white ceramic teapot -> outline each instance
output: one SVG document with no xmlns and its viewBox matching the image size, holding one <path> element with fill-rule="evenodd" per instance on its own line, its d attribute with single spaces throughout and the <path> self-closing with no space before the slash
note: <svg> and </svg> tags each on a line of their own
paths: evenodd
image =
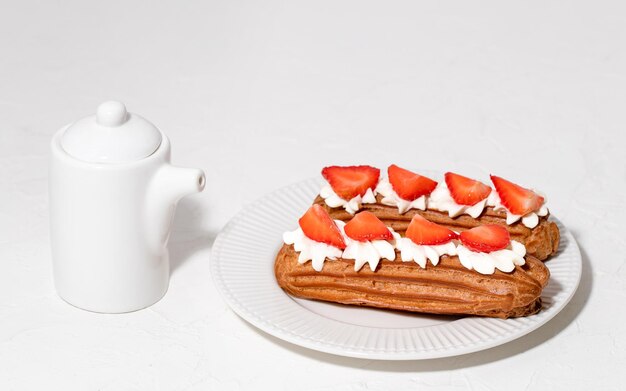
<svg viewBox="0 0 626 391">
<path fill-rule="evenodd" d="M 59 130 L 52 139 L 49 184 L 52 258 L 55 284 L 58 294 L 69 303 L 83 309 L 106 313 L 121 313 L 145 308 L 158 301 L 167 291 L 169 280 L 169 261 L 167 243 L 176 203 L 182 196 L 202 191 L 205 184 L 204 174 L 200 169 L 181 168 L 170 165 L 170 144 L 168 138 L 155 126 L 140 116 L 127 112 L 123 103 L 111 101 L 100 104 L 95 116 L 86 117 Z"/>
</svg>

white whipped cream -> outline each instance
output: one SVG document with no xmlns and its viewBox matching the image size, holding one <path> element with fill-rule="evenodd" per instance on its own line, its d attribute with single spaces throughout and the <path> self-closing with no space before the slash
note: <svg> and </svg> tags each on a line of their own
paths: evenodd
<svg viewBox="0 0 626 391">
<path fill-rule="evenodd" d="M 394 237 L 396 241 L 396 247 L 400 252 L 401 258 L 403 262 L 408 262 L 413 261 L 423 268 L 426 268 L 426 261 L 429 260 L 433 266 L 438 265 L 441 255 L 448 255 L 453 256 L 457 254 L 457 248 L 452 240 L 444 244 L 438 245 L 419 245 L 415 243 L 410 239 L 393 232 Z"/>
<path fill-rule="evenodd" d="M 383 196 L 381 203 L 390 206 L 397 206 L 400 214 L 403 214 L 411 209 L 426 210 L 426 202 L 427 196 L 423 195 L 412 201 L 408 201 L 400 197 L 395 191 L 387 178 L 383 178 L 378 184 L 375 191 Z"/>
<path fill-rule="evenodd" d="M 359 271 L 367 262 L 369 265 L 371 270 L 374 272 L 379 262 L 383 258 L 393 261 L 396 257 L 394 244 L 386 240 L 358 241 L 352 239 L 345 235 L 344 225 L 339 226 L 347 246 L 342 255 L 342 259 L 355 259 L 354 270 Z M 392 234 L 398 235 L 390 228 L 388 228 Z"/>
<path fill-rule="evenodd" d="M 497 191 L 493 190 L 490 194 L 487 200 L 487 205 L 493 207 L 495 211 L 505 210 L 507 215 L 506 222 L 509 226 L 521 219 L 523 225 L 531 229 L 537 226 L 539 222 L 539 218 L 547 215 L 549 211 L 546 205 L 546 198 L 541 194 L 544 200 L 541 206 L 537 211 L 531 212 L 525 215 L 517 215 L 510 212 L 502 203 Z"/>
<path fill-rule="evenodd" d="M 375 270 L 380 260 L 384 258 L 392 261 L 395 260 L 395 248 L 393 244 L 385 240 L 377 240 L 362 242 L 357 241 L 350 238 L 345 234 L 344 227 L 346 223 L 339 220 L 334 220 L 338 227 L 346 244 L 345 251 L 334 246 L 312 240 L 305 235 L 301 228 L 283 234 L 283 241 L 289 245 L 294 245 L 294 251 L 299 252 L 298 263 L 303 264 L 311 260 L 313 269 L 320 272 L 326 259 L 335 260 L 340 257 L 346 259 L 355 259 L 354 271 L 359 271 L 367 262 L 371 270 Z M 390 233 L 395 234 L 395 232 L 389 227 Z"/>
<path fill-rule="evenodd" d="M 294 245 L 295 252 L 299 252 L 298 263 L 303 264 L 311 260 L 313 269 L 319 272 L 322 270 L 325 259 L 335 260 L 342 256 L 342 250 L 334 246 L 325 243 L 314 241 L 306 236 L 299 226 L 295 231 L 287 232 L 283 233 L 283 242 L 289 245 Z M 342 223 L 341 221 L 335 220 L 336 223 Z"/>
<path fill-rule="evenodd" d="M 320 191 L 320 196 L 324 199 L 326 204 L 332 208 L 342 207 L 349 213 L 353 215 L 358 211 L 363 203 L 367 203 L 371 204 L 376 203 L 376 198 L 374 193 L 371 188 L 368 188 L 366 192 L 363 196 L 358 195 L 350 200 L 345 200 L 337 195 L 329 184 L 326 184 Z"/>
<path fill-rule="evenodd" d="M 526 253 L 526 249 L 524 245 L 516 241 L 511 240 L 509 248 L 495 251 L 489 253 L 475 252 L 460 244 L 457 248 L 458 257 L 462 265 L 468 269 L 477 271 L 482 274 L 491 274 L 495 273 L 495 269 L 505 272 L 512 272 L 516 265 L 524 265 L 525 261 L 524 257 Z"/>
<path fill-rule="evenodd" d="M 467 214 L 474 218 L 478 218 L 483 211 L 487 203 L 488 197 L 471 206 L 457 204 L 452 197 L 445 181 L 441 181 L 429 196 L 427 204 L 428 208 L 444 212 L 448 212 L 449 216 L 452 218 L 456 217 L 462 214 Z M 494 193 L 493 189 L 491 193 Z"/>
</svg>

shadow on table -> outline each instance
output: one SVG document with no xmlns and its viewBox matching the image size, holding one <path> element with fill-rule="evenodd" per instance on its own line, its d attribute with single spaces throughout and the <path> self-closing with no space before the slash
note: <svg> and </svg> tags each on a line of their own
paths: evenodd
<svg viewBox="0 0 626 391">
<path fill-rule="evenodd" d="M 284 341 L 268 334 L 246 323 L 253 330 L 263 337 L 286 349 L 305 357 L 322 362 L 327 362 L 337 365 L 354 368 L 364 368 L 375 371 L 394 372 L 431 372 L 479 366 L 511 357 L 532 349 L 558 335 L 563 329 L 577 318 L 588 301 L 593 282 L 591 265 L 588 257 L 584 249 L 580 248 L 582 259 L 582 277 L 576 293 L 568 305 L 550 321 L 538 329 L 520 338 L 497 347 L 478 352 L 453 357 L 425 360 L 403 361 L 389 361 L 349 358 L 316 351 L 301 347 Z"/>
<path fill-rule="evenodd" d="M 208 219 L 206 205 L 202 204 L 200 200 L 193 197 L 181 199 L 177 206 L 172 225 L 172 229 L 168 245 L 170 256 L 170 275 L 174 274 L 176 270 L 180 267 L 195 253 L 204 249 L 211 247 L 218 233 L 204 229 L 202 223 Z"/>
</svg>

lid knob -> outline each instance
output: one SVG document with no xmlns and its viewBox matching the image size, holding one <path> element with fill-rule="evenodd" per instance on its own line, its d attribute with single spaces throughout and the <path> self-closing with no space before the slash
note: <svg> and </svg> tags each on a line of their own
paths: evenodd
<svg viewBox="0 0 626 391">
<path fill-rule="evenodd" d="M 127 111 L 125 106 L 123 103 L 116 101 L 109 101 L 102 103 L 98 106 L 96 114 L 96 120 L 98 124 L 109 127 L 114 127 L 122 125 L 127 119 Z"/>
</svg>

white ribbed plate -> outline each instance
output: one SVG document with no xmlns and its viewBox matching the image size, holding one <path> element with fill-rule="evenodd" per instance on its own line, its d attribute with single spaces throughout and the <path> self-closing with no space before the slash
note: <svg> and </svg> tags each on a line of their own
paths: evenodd
<svg viewBox="0 0 626 391">
<path fill-rule="evenodd" d="M 572 297 L 580 280 L 582 268 L 581 255 L 573 236 L 556 220 L 562 233 L 559 253 L 546 263 L 551 273 L 551 279 L 543 294 L 543 310 L 537 315 L 506 320 L 474 317 L 461 318 L 423 315 L 349 306 L 292 298 L 277 285 L 273 271 L 274 259 L 282 244 L 282 232 L 296 228 L 298 219 L 311 204 L 321 185 L 321 180 L 311 179 L 281 189 L 260 199 L 239 213 L 222 231 L 214 243 L 211 258 L 211 273 L 218 289 L 232 309 L 251 324 L 276 337 L 301 346 L 334 354 L 361 358 L 395 360 L 407 360 L 437 358 L 474 352 L 496 346 L 518 338 L 540 327 L 562 310 Z"/>
</svg>

